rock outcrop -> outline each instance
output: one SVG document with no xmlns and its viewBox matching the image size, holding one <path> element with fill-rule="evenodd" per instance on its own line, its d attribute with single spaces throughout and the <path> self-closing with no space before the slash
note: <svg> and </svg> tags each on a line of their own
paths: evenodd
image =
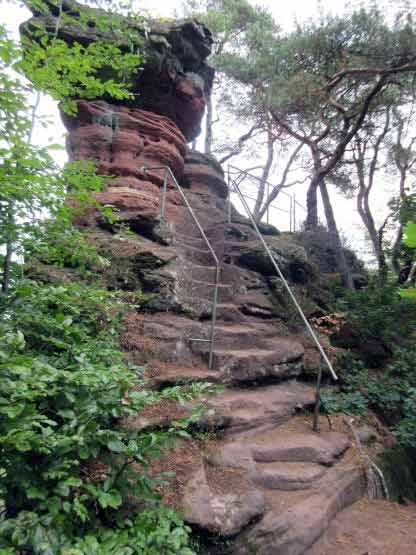
<svg viewBox="0 0 416 555">
<path fill-rule="evenodd" d="M 103 203 L 115 206 L 119 219 L 116 224 L 107 222 L 97 213 L 87 215 L 77 223 L 90 228 L 90 239 L 111 261 L 111 266 L 103 271 L 103 282 L 110 288 L 149 293 L 146 308 L 138 313 L 133 306 L 125 321 L 122 345 L 131 361 L 147 363 L 153 387 L 161 387 L 206 380 L 226 386 L 216 397 L 201 400 L 207 409 L 197 427 L 216 436 L 214 449 L 192 447 L 185 462 L 165 461 L 165 466 L 180 474 L 181 480 L 174 486 L 177 503 L 188 521 L 207 538 L 207 553 L 221 553 L 211 539 L 228 541 L 228 552 L 237 555 L 301 555 L 320 535 L 336 513 L 362 495 L 363 484 L 352 455 L 351 445 L 345 430 L 314 435 L 303 417 L 294 416 L 312 407 L 315 395 L 312 386 L 298 382 L 312 348 L 282 285 L 249 222 L 233 208 L 228 221 L 227 186 L 220 166 L 212 157 L 188 150 L 187 144 L 198 132 L 206 98 L 210 91 L 214 71 L 205 63 L 212 39 L 208 30 L 197 22 L 152 24 L 147 36 L 140 25 L 127 20 L 125 24 L 142 36 L 148 53 L 144 67 L 132 87 L 141 94 L 133 101 L 125 104 L 104 98 L 75 100 L 78 112 L 72 116 L 62 115 L 68 131 L 68 152 L 71 160 L 93 159 L 101 173 L 115 176 L 97 197 Z M 327 301 L 320 283 L 320 273 L 298 241 L 268 225 L 264 237 L 308 315 L 322 313 Z M 169 179 L 164 219 L 161 215 L 162 188 L 165 176 L 164 165 L 172 169 L 221 264 L 212 368 L 207 367 L 217 268 L 213 255 L 174 183 Z M 62 24 L 58 36 L 69 42 L 77 40 L 83 43 L 117 39 L 96 29 L 94 22 L 96 11 L 66 0 L 62 7 L 74 17 L 87 10 L 90 19 L 86 29 L 79 23 Z M 138 430 L 170 424 L 170 405 L 166 412 L 151 417 L 139 414 L 129 425 Z M 57 15 L 55 8 L 48 16 L 38 13 L 23 28 L 28 34 L 37 22 L 53 30 Z M 114 233 L 121 223 L 131 232 L 123 238 Z M 193 407 L 181 407 L 185 413 Z"/>
<path fill-rule="evenodd" d="M 80 4 L 74 0 L 62 0 L 62 15 L 57 4 L 52 1 L 42 3 L 49 9 L 44 10 L 41 3 L 26 2 L 35 16 L 21 26 L 21 33 L 37 41 L 39 29 L 43 29 L 52 36 L 58 28 L 57 37 L 71 44 L 75 42 L 85 46 L 95 42 L 109 42 L 115 44 L 127 52 L 137 46 L 144 57 L 144 62 L 135 75 L 131 77 L 130 86 L 134 97 L 127 102 L 129 107 L 139 108 L 151 113 L 166 116 L 177 125 L 188 141 L 192 140 L 200 133 L 200 125 L 206 102 L 211 90 L 214 71 L 205 61 L 210 53 L 213 40 L 210 31 L 202 24 L 195 20 L 179 21 L 144 21 L 140 19 L 125 18 L 94 8 Z M 120 79 L 117 75 L 112 76 L 111 67 L 105 67 L 105 78 Z M 121 34 L 115 30 L 122 25 L 125 32 Z M 127 35 L 134 37 L 131 44 L 128 40 Z"/>
</svg>

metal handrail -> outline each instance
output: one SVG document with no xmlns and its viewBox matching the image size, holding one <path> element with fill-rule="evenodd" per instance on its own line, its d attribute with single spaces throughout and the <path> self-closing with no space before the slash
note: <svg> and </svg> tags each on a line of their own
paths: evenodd
<svg viewBox="0 0 416 555">
<path fill-rule="evenodd" d="M 296 200 L 296 193 L 291 194 L 281 189 L 278 194 L 289 198 L 290 206 L 289 210 L 285 210 L 277 206 L 273 205 L 274 199 L 266 208 L 266 221 L 269 225 L 269 212 L 271 208 L 289 214 L 290 217 L 289 232 L 296 232 L 296 205 L 304 211 L 306 212 L 306 208 Z M 261 178 L 245 170 L 229 164 L 227 172 L 229 180 L 232 173 L 241 177 L 241 175 L 259 182 L 264 182 Z M 228 221 L 230 224 L 231 218 L 231 199 L 229 193 L 227 200 Z M 267 200 L 270 196 L 270 187 L 272 190 L 274 186 L 269 180 L 264 181 L 267 189 L 266 196 Z M 250 200 L 256 200 L 256 198 L 244 193 L 242 193 L 244 197 Z"/>
<path fill-rule="evenodd" d="M 237 184 L 233 182 L 232 187 L 237 194 L 245 209 L 253 227 L 255 230 L 268 256 L 278 275 L 285 287 L 300 316 L 318 349 L 330 372 L 334 380 L 338 380 L 337 374 L 335 372 L 332 365 L 321 344 L 311 325 L 305 315 L 293 292 L 271 252 L 270 249 L 259 230 L 256 222 L 246 201 Z M 228 185 L 231 191 L 231 179 Z"/>
<path fill-rule="evenodd" d="M 207 342 L 211 343 L 210 344 L 208 369 L 212 369 L 213 363 L 213 353 L 215 338 L 215 332 L 216 318 L 218 299 L 218 292 L 220 272 L 220 262 L 205 233 L 187 198 L 177 180 L 174 174 L 169 166 L 160 166 L 150 167 L 144 166 L 140 169 L 145 173 L 150 170 L 165 170 L 160 215 L 163 220 L 165 219 L 167 190 L 169 175 L 181 195 L 183 201 L 206 244 L 215 262 L 215 274 L 214 291 L 210 333 L 209 339 L 197 338 L 189 338 L 190 341 Z"/>
<path fill-rule="evenodd" d="M 264 181 L 259 177 L 247 171 L 237 167 L 230 164 L 228 167 L 235 171 L 230 171 L 230 173 L 233 173 L 242 174 L 257 181 Z M 282 194 L 288 197 L 291 197 L 292 195 L 283 190 L 278 194 Z M 273 187 L 273 185 L 270 181 L 266 180 L 264 182 L 270 186 Z"/>
</svg>

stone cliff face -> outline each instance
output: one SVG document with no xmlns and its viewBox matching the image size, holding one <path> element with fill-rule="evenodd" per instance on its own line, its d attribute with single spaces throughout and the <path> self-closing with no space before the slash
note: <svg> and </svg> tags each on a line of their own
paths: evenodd
<svg viewBox="0 0 416 555">
<path fill-rule="evenodd" d="M 137 108 L 166 117 L 176 124 L 189 143 L 200 133 L 200 125 L 206 102 L 211 90 L 214 71 L 205 61 L 211 51 L 212 35 L 205 26 L 196 21 L 159 22 L 151 20 L 150 24 L 125 18 L 122 26 L 140 42 L 140 51 L 144 53 L 145 59 L 143 66 L 131 80 L 131 88 L 134 98 L 128 102 L 129 107 Z M 97 21 L 107 14 L 102 10 L 85 6 L 71 0 L 63 0 L 61 16 L 56 4 L 49 2 L 49 8 L 46 14 L 39 10 L 35 2 L 27 2 L 34 15 L 30 20 L 22 25 L 20 32 L 36 40 L 36 30 L 40 27 L 53 34 L 59 20 L 57 37 L 69 43 L 76 42 L 85 46 L 95 42 L 112 42 L 128 51 L 130 45 L 126 43 L 126 39 L 109 30 L 103 30 Z M 109 66 L 106 70 L 106 77 L 112 76 Z"/>
<path fill-rule="evenodd" d="M 71 159 L 95 159 L 99 171 L 116 177 L 97 198 L 117 208 L 120 222 L 111 225 L 93 213 L 78 222 L 90 228 L 90 238 L 112 261 L 102 278 L 109 288 L 153 293 L 144 311 L 133 310 L 127 317 L 121 344 L 132 361 L 147 363 L 153 388 L 204 380 L 226 385 L 216 397 L 202 400 L 207 410 L 198 426 L 216 437 L 214 448 L 191 440 L 154 466 L 176 472 L 167 488 L 174 492 L 175 504 L 206 539 L 206 553 L 265 554 L 301 555 L 324 531 L 331 517 L 362 494 L 361 474 L 342 456 L 351 446 L 345 433 L 329 431 L 314 436 L 296 412 L 311 407 L 315 398 L 311 386 L 296 381 L 306 367 L 316 368 L 319 357 L 297 321 L 286 292 L 265 255 L 249 222 L 233 209 L 231 224 L 227 217 L 227 187 L 220 165 L 212 158 L 188 149 L 187 144 L 199 131 L 206 96 L 210 91 L 214 71 L 205 63 L 212 39 L 208 29 L 194 21 L 153 25 L 147 39 L 148 59 L 134 86 L 140 94 L 136 101 L 125 105 L 104 99 L 78 100 L 76 116 L 62 115 L 68 131 L 68 152 Z M 269 228 L 266 240 L 309 316 L 324 312 L 327 300 L 318 269 L 308 258 L 305 249 L 288 235 Z M 213 369 L 207 367 L 209 345 L 192 339 L 209 337 L 214 292 L 215 270 L 212 256 L 174 185 L 169 181 L 165 219 L 160 216 L 164 170 L 143 171 L 143 166 L 169 166 L 176 176 L 220 260 L 221 268 Z M 92 21 L 87 30 L 75 25 L 61 27 L 60 36 L 67 41 L 113 40 L 94 29 L 92 12 Z M 167 425 L 178 412 L 162 408 L 158 414 L 140 415 L 130 424 L 138 429 Z M 37 20 L 53 29 L 57 14 L 45 16 L 35 12 L 34 18 L 23 27 L 26 33 Z M 121 240 L 113 233 L 121 221 L 134 233 Z M 64 2 L 64 9 L 76 15 L 85 8 L 73 2 Z M 229 543 L 221 548 L 222 539 Z"/>
</svg>

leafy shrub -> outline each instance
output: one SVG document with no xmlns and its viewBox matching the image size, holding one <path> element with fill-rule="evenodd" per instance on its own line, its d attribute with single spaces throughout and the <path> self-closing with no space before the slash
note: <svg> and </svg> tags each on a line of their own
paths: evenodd
<svg viewBox="0 0 416 555">
<path fill-rule="evenodd" d="M 411 447 L 404 447 L 399 444 L 389 449 L 382 454 L 379 461 L 382 470 L 388 484 L 389 492 L 392 499 L 402 502 L 410 499 L 416 502 L 416 449 Z"/>
<path fill-rule="evenodd" d="M 41 516 L 37 513 L 22 511 L 16 519 L 9 519 L 0 525 L 0 534 L 25 554 L 29 545 L 35 554 L 88 555 L 195 555 L 195 551 L 190 546 L 189 529 L 174 511 L 160 505 L 153 509 L 143 511 L 132 519 L 124 517 L 117 522 L 117 527 L 102 526 L 89 529 L 87 534 L 80 538 L 69 538 L 59 530 L 53 527 L 53 519 L 50 514 Z M 16 555 L 15 547 L 0 548 L 0 555 Z"/>
<path fill-rule="evenodd" d="M 165 397 L 180 399 L 196 396 L 203 387 L 185 390 L 175 387 L 156 393 L 146 389 L 139 368 L 127 365 L 118 347 L 118 324 L 124 306 L 115 294 L 76 283 L 57 286 L 43 285 L 23 280 L 10 296 L 0 296 L 0 453 L 1 457 L 0 494 L 5 504 L 5 518 L 0 527 L 0 553 L 72 554 L 87 553 L 95 552 L 110 553 L 105 545 L 119 545 L 113 553 L 191 553 L 181 548 L 186 545 L 187 531 L 171 512 L 143 513 L 131 521 L 120 519 L 120 510 L 134 498 L 144 502 L 155 499 L 151 482 L 143 471 L 134 471 L 135 462 L 145 469 L 150 459 L 178 433 L 183 435 L 188 420 L 179 422 L 169 430 L 149 433 L 139 433 L 118 424 L 122 418 L 135 415 L 144 407 Z M 152 544 L 142 552 L 132 546 L 124 548 L 130 540 L 135 543 L 141 535 Z M 144 532 L 151 521 L 157 521 L 159 536 L 153 539 Z M 98 473 L 89 468 L 98 464 L 100 469 Z M 62 550 L 68 543 L 72 546 L 70 551 Z"/>
<path fill-rule="evenodd" d="M 93 195 L 109 182 L 107 177 L 96 173 L 91 162 L 71 162 L 61 172 L 48 151 L 57 145 L 41 148 L 31 145 L 34 124 L 40 117 L 29 103 L 31 89 L 22 72 L 35 84 L 35 90 L 49 93 L 68 114 L 75 111 L 74 97 L 95 98 L 99 97 L 130 98 L 129 87 L 143 60 L 140 35 L 130 24 L 122 26 L 122 19 L 94 11 L 95 24 L 119 39 L 120 43 L 67 44 L 58 37 L 59 25 L 73 18 L 67 9 L 57 19 L 55 31 L 31 25 L 31 37 L 23 33 L 22 41 L 25 52 L 8 38 L 4 28 L 0 25 L 0 112 L 0 247 L 1 278 L 0 309 L 0 555 L 89 555 L 94 553 L 122 555 L 191 554 L 187 529 L 176 513 L 158 505 L 146 472 L 150 458 L 177 435 L 184 435 L 188 423 L 196 418 L 197 413 L 164 431 L 149 433 L 139 433 L 122 426 L 123 419 L 135 415 L 147 405 L 166 397 L 178 399 L 192 398 L 205 388 L 192 385 L 186 390 L 176 387 L 155 393 L 146 388 L 139 368 L 128 365 L 118 347 L 118 323 L 124 307 L 116 295 L 84 284 L 46 285 L 22 279 L 21 259 L 74 268 L 84 274 L 106 263 L 73 224 L 75 216 L 97 209 L 112 222 L 116 217 L 109 206 L 100 206 Z M 48 17 L 50 5 L 36 0 L 36 11 Z M 91 13 L 86 9 L 82 23 L 87 28 Z"/>
<path fill-rule="evenodd" d="M 413 299 L 402 298 L 396 286 L 392 284 L 382 285 L 379 280 L 371 280 L 368 287 L 357 291 L 346 291 L 342 299 L 338 299 L 339 311 L 345 313 L 346 321 L 359 331 L 364 342 L 366 338 L 375 338 L 383 341 L 391 347 L 395 347 L 398 340 L 408 339 L 413 332 L 416 319 L 416 304 Z"/>
<path fill-rule="evenodd" d="M 327 391 L 323 390 L 321 396 L 321 401 L 324 411 L 329 414 L 333 413 L 342 412 L 348 414 L 353 414 L 364 415 L 368 409 L 368 401 L 361 393 L 357 392 L 350 393 L 331 391 Z"/>
<path fill-rule="evenodd" d="M 360 414 L 364 414 L 368 408 L 372 408 L 381 415 L 386 422 L 393 427 L 393 432 L 399 444 L 406 447 L 410 446 L 416 448 L 416 348 L 412 346 L 406 349 L 399 349 L 395 352 L 394 361 L 384 372 L 369 372 L 364 366 L 362 362 L 347 358 L 344 383 L 340 392 L 331 390 L 322 392 L 322 402 L 324 410 L 329 413 L 334 412 L 342 412 Z"/>
<path fill-rule="evenodd" d="M 412 253 L 413 264 L 415 263 L 414 258 L 416 247 L 416 223 L 413 221 L 409 221 L 405 228 L 405 236 L 404 243 L 409 252 Z M 416 299 L 416 288 L 413 286 L 415 281 L 414 276 L 413 279 L 410 279 L 412 286 L 404 289 L 400 289 L 400 295 L 404 298 Z M 412 195 L 413 207 L 413 211 L 415 208 L 414 204 L 415 202 L 415 195 Z M 412 272 L 412 265 L 410 272 Z"/>
</svg>

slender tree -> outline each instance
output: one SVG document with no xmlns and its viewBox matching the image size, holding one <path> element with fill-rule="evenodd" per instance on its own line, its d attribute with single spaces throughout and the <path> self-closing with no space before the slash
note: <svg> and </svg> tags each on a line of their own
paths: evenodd
<svg viewBox="0 0 416 555">
<path fill-rule="evenodd" d="M 240 37 L 245 47 L 224 49 L 216 63 L 220 69 L 248 87 L 252 105 L 269 113 L 278 131 L 283 132 L 309 149 L 311 161 L 310 180 L 307 195 L 308 212 L 305 224 L 306 229 L 313 230 L 318 227 L 318 191 L 320 191 L 329 233 L 338 254 L 340 269 L 346 286 L 351 287 L 352 281 L 348 270 L 327 187 L 355 137 L 375 109 L 380 110 L 380 102 L 388 91 L 407 88 L 416 69 L 416 35 L 411 19 L 401 16 L 391 25 L 381 13 L 374 6 L 336 17 L 322 16 L 319 21 L 297 26 L 296 31 L 288 34 L 276 33 L 261 33 L 259 29 L 251 28 Z"/>
</svg>

